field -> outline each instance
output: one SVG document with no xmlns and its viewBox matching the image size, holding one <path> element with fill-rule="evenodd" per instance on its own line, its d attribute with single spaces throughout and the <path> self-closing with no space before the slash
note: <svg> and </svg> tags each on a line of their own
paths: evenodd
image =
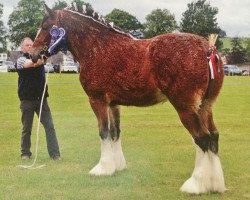
<svg viewBox="0 0 250 200">
<path fill-rule="evenodd" d="M 226 185 L 229 190 L 223 194 L 214 194 L 196 196 L 180 193 L 179 189 L 185 180 L 190 177 L 194 167 L 195 151 L 190 136 L 182 125 L 175 111 L 169 102 L 146 108 L 122 107 L 121 119 L 122 139 L 123 149 L 127 163 L 127 169 L 121 172 L 116 172 L 113 176 L 103 177 L 95 177 L 88 175 L 89 170 L 98 162 L 100 154 L 100 147 L 96 119 L 89 105 L 88 100 L 79 83 L 78 74 L 49 74 L 49 102 L 54 120 L 62 156 L 62 161 L 53 161 L 48 156 L 43 128 L 41 128 L 37 165 L 46 164 L 44 168 L 33 170 L 22 169 L 15 166 L 22 164 L 31 164 L 33 160 L 23 162 L 20 158 L 20 128 L 21 130 L 19 103 L 17 95 L 17 73 L 0 73 L 0 158 L 0 171 L 1 175 L 0 188 L 0 200 L 7 200 L 32 199 L 39 200 L 80 200 L 84 199 L 93 200 L 131 200 L 192 199 L 226 199 L 235 200 L 250 199 L 250 77 L 225 77 L 224 85 L 220 95 L 214 107 L 214 118 L 220 133 L 220 156 L 225 176 Z M 37 125 L 37 116 L 34 122 L 32 142 L 32 151 L 35 152 L 35 133 Z"/>
<path fill-rule="evenodd" d="M 221 48 L 226 49 L 226 48 L 230 49 L 233 48 L 231 46 L 231 42 L 233 38 L 226 37 L 224 38 L 219 39 L 223 42 L 223 47 Z M 246 43 L 248 39 L 246 38 L 242 38 L 241 40 L 241 44 L 245 49 L 247 45 L 246 44 Z"/>
</svg>

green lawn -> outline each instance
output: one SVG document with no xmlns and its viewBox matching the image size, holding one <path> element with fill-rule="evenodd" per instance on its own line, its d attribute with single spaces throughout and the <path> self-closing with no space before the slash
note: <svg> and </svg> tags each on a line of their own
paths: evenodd
<svg viewBox="0 0 250 200">
<path fill-rule="evenodd" d="M 96 119 L 89 105 L 88 100 L 80 85 L 78 74 L 49 74 L 49 102 L 52 112 L 63 159 L 57 162 L 50 160 L 47 152 L 43 128 L 41 129 L 39 146 L 38 165 L 45 164 L 45 168 L 33 170 L 21 169 L 15 166 L 22 164 L 31 164 L 33 160 L 23 162 L 20 158 L 20 131 L 21 127 L 20 118 L 19 101 L 16 93 L 17 89 L 17 73 L 0 73 L 0 158 L 0 171 L 1 175 L 0 188 L 0 200 L 7 200 L 34 200 L 80 200 L 84 199 L 93 200 L 97 199 L 112 200 L 131 200 L 192 199 L 250 199 L 250 77 L 225 77 L 224 87 L 214 108 L 214 115 L 217 126 L 220 131 L 220 154 L 225 176 L 226 185 L 229 190 L 224 194 L 214 194 L 197 196 L 180 193 L 179 189 L 185 180 L 190 177 L 194 167 L 195 151 L 191 138 L 180 122 L 177 114 L 169 102 L 146 108 L 122 107 L 121 122 L 123 149 L 127 163 L 127 170 L 120 172 L 116 172 L 113 176 L 103 177 L 95 177 L 88 175 L 89 170 L 98 162 L 100 154 L 100 146 Z M 37 122 L 37 117 L 34 123 L 32 150 L 34 154 L 35 147 L 35 133 Z"/>
</svg>

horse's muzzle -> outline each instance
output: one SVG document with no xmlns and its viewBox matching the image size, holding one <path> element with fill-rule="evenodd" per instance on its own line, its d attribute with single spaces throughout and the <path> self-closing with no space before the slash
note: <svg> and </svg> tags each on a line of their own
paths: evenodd
<svg viewBox="0 0 250 200">
<path fill-rule="evenodd" d="M 36 63 L 38 60 L 39 59 L 42 57 L 38 54 L 39 55 L 31 55 L 31 59 L 33 63 Z"/>
<path fill-rule="evenodd" d="M 30 55 L 33 63 L 35 63 L 39 60 L 37 59 L 43 59 L 45 61 L 51 56 L 47 49 L 43 48 L 42 50 L 36 52 L 32 51 L 34 52 L 30 54 L 32 55 Z"/>
</svg>

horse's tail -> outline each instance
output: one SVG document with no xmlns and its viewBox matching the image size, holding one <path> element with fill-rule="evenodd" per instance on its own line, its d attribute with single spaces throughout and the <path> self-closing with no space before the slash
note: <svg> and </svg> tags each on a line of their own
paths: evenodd
<svg viewBox="0 0 250 200">
<path fill-rule="evenodd" d="M 209 81 L 207 90 L 206 95 L 206 99 L 209 100 L 210 103 L 213 103 L 216 99 L 219 94 L 222 87 L 224 76 L 224 72 L 223 65 L 221 57 L 217 54 L 216 54 L 217 56 L 210 59 L 214 59 L 213 61 L 208 64 L 209 65 L 213 62 L 216 66 L 215 65 L 214 70 L 218 70 L 215 72 L 211 72 L 211 66 L 208 66 L 209 70 Z"/>
<path fill-rule="evenodd" d="M 209 71 L 209 82 L 207 92 L 207 99 L 212 103 L 216 100 L 217 96 L 218 96 L 222 86 L 223 81 L 224 73 L 223 65 L 221 57 L 220 57 L 215 45 L 218 35 L 219 34 L 210 34 L 208 38 L 208 42 L 209 48 L 207 54 L 208 63 Z"/>
</svg>

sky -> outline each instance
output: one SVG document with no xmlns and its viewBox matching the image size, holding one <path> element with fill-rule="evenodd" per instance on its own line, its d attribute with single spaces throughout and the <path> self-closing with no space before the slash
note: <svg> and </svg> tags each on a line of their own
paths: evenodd
<svg viewBox="0 0 250 200">
<path fill-rule="evenodd" d="M 134 0 L 88 0 L 87 2 L 91 4 L 95 10 L 99 12 L 100 14 L 105 15 L 111 12 L 115 8 L 123 10 L 135 16 L 141 23 L 145 22 L 146 15 L 150 14 L 152 10 L 159 8 L 162 9 L 167 9 L 174 15 L 177 22 L 179 24 L 182 18 L 182 14 L 187 10 L 187 4 L 195 0 L 142 0 L 138 1 Z M 206 0 L 212 7 L 216 7 L 219 9 L 219 13 L 216 15 L 217 19 L 217 23 L 222 30 L 226 31 L 227 36 L 232 37 L 250 37 L 250 0 Z M 6 27 L 9 15 L 17 5 L 19 0 L 0 0 L 0 3 L 3 4 L 3 15 L 2 19 L 4 23 Z M 56 0 L 45 0 L 48 6 L 52 7 L 52 6 Z M 69 3 L 73 0 L 64 0 Z"/>
</svg>

